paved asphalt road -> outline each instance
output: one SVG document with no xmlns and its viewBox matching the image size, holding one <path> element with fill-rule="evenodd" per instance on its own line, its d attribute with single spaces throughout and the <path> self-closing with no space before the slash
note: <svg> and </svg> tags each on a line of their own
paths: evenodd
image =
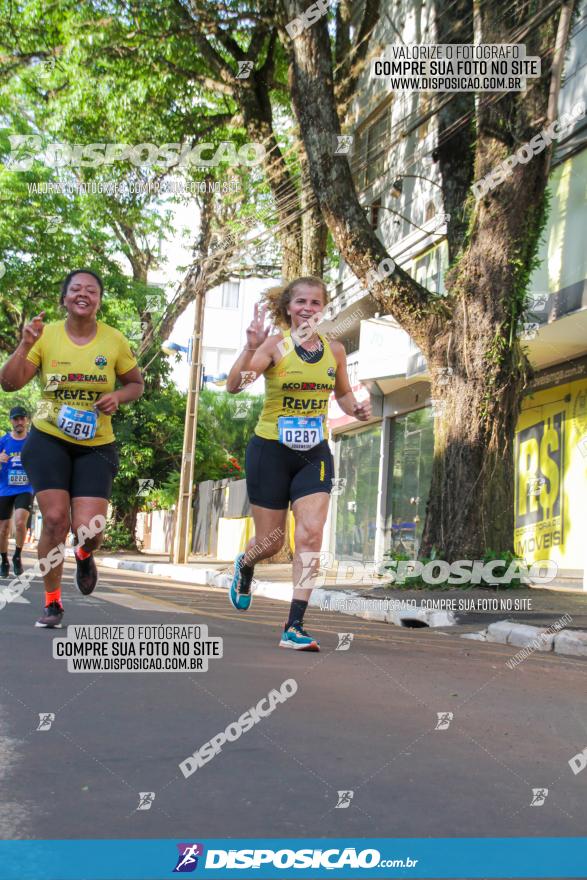
<svg viewBox="0 0 587 880">
<path fill-rule="evenodd" d="M 210 661 L 208 672 L 68 674 L 64 660 L 52 659 L 52 640 L 67 633 L 32 627 L 41 605 L 41 584 L 35 582 L 22 601 L 0 611 L 0 825 L 2 838 L 92 838 L 323 837 L 583 836 L 587 825 L 587 772 L 574 775 L 568 761 L 587 746 L 586 662 L 555 656 L 533 655 L 512 670 L 505 664 L 516 649 L 470 641 L 425 629 L 405 630 L 312 609 L 307 627 L 322 640 L 321 654 L 294 653 L 277 647 L 286 604 L 256 598 L 248 615 L 233 612 L 224 593 L 157 580 L 149 576 L 103 569 L 97 591 L 89 600 L 76 593 L 67 562 L 64 595 L 67 624 L 208 624 L 210 635 L 223 638 L 224 658 Z M 297 693 L 186 780 L 178 764 L 290 677 L 298 683 Z M 336 651 L 338 631 L 354 632 L 350 650 Z M 543 806 L 531 806 L 533 788 L 549 789 Z M 150 809 L 137 810 L 140 792 L 155 792 Z M 40 713 L 55 713 L 50 730 L 37 730 Z M 339 790 L 354 792 L 348 808 L 336 808 Z M 447 729 L 437 729 L 438 713 L 454 713 Z"/>
</svg>

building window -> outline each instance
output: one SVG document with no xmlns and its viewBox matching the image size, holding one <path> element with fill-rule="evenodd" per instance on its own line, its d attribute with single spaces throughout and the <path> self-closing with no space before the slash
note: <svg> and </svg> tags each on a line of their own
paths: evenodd
<svg viewBox="0 0 587 880">
<path fill-rule="evenodd" d="M 418 108 L 418 117 L 424 117 L 431 110 L 432 104 L 432 99 L 430 95 L 421 93 L 420 96 Z M 426 137 L 429 131 L 431 117 L 421 123 L 418 129 L 418 139 L 423 141 Z"/>
<path fill-rule="evenodd" d="M 205 304 L 207 307 L 216 308 L 220 308 L 222 303 L 222 292 L 220 288 L 217 288 L 210 290 L 206 293 Z"/>
<path fill-rule="evenodd" d="M 423 255 L 415 259 L 408 270 L 410 275 L 421 285 L 429 290 L 440 294 L 444 294 L 444 275 L 448 267 L 448 249 L 445 240 L 438 245 L 428 251 Z"/>
<path fill-rule="evenodd" d="M 358 358 L 347 363 L 347 375 L 349 380 L 349 384 L 353 387 L 358 384 L 358 376 L 359 362 Z"/>
<path fill-rule="evenodd" d="M 435 217 L 437 212 L 435 204 L 433 201 L 429 201 L 426 207 L 424 218 L 424 222 L 426 223 L 430 221 Z"/>
<path fill-rule="evenodd" d="M 227 281 L 222 286 L 222 307 L 224 308 L 237 309 L 239 304 L 239 281 Z"/>
<path fill-rule="evenodd" d="M 373 200 L 370 206 L 370 215 L 369 219 L 371 227 L 375 233 L 378 231 L 381 213 L 382 205 L 382 200 L 380 195 Z"/>
<path fill-rule="evenodd" d="M 360 327 L 355 330 L 348 332 L 341 341 L 343 342 L 347 356 L 349 356 L 358 351 L 360 344 Z"/>
<path fill-rule="evenodd" d="M 372 122 L 359 133 L 358 140 L 357 160 L 358 164 L 356 177 L 359 188 L 363 189 L 369 186 L 385 172 L 385 158 L 388 152 L 389 138 L 391 126 L 391 104 L 388 104 L 384 111 Z"/>
</svg>

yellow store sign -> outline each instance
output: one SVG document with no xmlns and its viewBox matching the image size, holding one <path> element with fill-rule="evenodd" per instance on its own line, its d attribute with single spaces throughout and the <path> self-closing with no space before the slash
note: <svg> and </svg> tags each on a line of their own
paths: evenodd
<svg viewBox="0 0 587 880">
<path fill-rule="evenodd" d="M 553 560 L 561 569 L 582 569 L 587 563 L 587 377 L 571 382 L 535 392 L 524 399 L 516 430 L 515 456 L 516 474 L 514 539 L 516 552 L 529 563 L 545 559 Z"/>
</svg>

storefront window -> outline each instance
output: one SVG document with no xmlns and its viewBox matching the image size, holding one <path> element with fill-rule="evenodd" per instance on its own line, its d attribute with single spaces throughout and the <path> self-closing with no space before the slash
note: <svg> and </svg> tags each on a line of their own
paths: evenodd
<svg viewBox="0 0 587 880">
<path fill-rule="evenodd" d="M 426 506 L 431 480 L 434 440 L 434 420 L 429 407 L 394 419 L 391 436 L 392 463 L 388 485 L 385 547 L 399 553 L 405 553 L 415 559 L 421 542 Z"/>
<path fill-rule="evenodd" d="M 341 480 L 342 491 L 336 497 L 336 525 L 335 554 L 337 559 L 355 559 L 363 561 L 374 561 L 380 452 L 381 424 L 365 430 L 341 435 L 338 441 L 338 466 L 337 475 Z"/>
</svg>

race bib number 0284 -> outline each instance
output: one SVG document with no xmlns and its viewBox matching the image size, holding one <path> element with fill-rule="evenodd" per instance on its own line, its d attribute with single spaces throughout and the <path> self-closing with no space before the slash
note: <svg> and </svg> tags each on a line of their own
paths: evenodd
<svg viewBox="0 0 587 880">
<path fill-rule="evenodd" d="M 57 420 L 57 425 L 62 432 L 68 436 L 78 440 L 90 440 L 95 436 L 97 425 L 97 414 L 92 410 L 80 410 L 65 405 L 61 407 Z"/>
<path fill-rule="evenodd" d="M 303 451 L 308 450 L 319 444 L 324 439 L 322 418 L 318 417 L 278 417 L 278 423 L 279 441 L 290 448 L 297 451 Z"/>
</svg>

